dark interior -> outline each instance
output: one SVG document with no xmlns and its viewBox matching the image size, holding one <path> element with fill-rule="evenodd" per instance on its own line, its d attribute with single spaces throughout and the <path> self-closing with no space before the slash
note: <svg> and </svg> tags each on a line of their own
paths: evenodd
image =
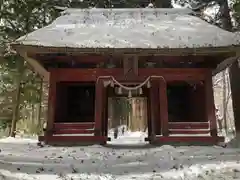
<svg viewBox="0 0 240 180">
<path fill-rule="evenodd" d="M 185 82 L 173 82 L 175 83 L 168 84 L 167 87 L 168 109 L 169 122 L 201 122 L 206 121 L 205 110 L 205 98 L 204 85 L 202 84 L 193 84 L 191 85 Z"/>
<path fill-rule="evenodd" d="M 57 84 L 57 101 L 56 108 L 57 112 L 56 113 L 56 122 L 92 122 L 94 121 L 95 99 L 95 84 L 93 83 L 68 83 L 62 82 Z"/>
</svg>

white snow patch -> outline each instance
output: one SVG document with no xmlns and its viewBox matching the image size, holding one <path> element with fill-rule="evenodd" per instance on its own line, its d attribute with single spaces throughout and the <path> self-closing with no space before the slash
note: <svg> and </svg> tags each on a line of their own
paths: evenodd
<svg viewBox="0 0 240 180">
<path fill-rule="evenodd" d="M 79 147 L 55 147 L 47 146 L 40 148 L 36 144 L 30 143 L 35 140 L 15 138 L 0 139 L 0 179 L 11 180 L 41 180 L 45 179 L 52 180 L 77 180 L 81 179 L 102 180 L 146 180 L 150 179 L 159 180 L 199 180 L 222 179 L 231 180 L 240 178 L 240 155 L 239 157 L 240 149 L 234 149 L 222 148 L 217 146 L 209 147 L 188 146 L 176 147 L 166 145 L 161 147 L 143 148 L 131 148 L 103 147 L 98 145 Z M 129 137 L 135 137 L 141 133 L 135 133 L 135 135 Z"/>
<path fill-rule="evenodd" d="M 19 144 L 17 143 L 23 144 L 32 143 L 36 143 L 37 141 L 37 139 L 33 137 L 34 138 L 24 138 L 24 139 L 20 137 L 12 138 L 14 137 L 8 137 L 0 139 L 0 143 L 12 143 Z"/>
<path fill-rule="evenodd" d="M 134 145 L 142 145 L 147 144 L 149 143 L 145 141 L 145 137 L 149 136 L 148 135 L 147 132 L 143 132 L 139 131 L 134 132 L 128 131 L 124 132 L 124 134 L 119 133 L 118 137 L 115 139 L 113 134 L 113 130 L 110 130 L 109 132 L 109 136 L 111 139 L 111 141 L 107 144 L 116 144 L 114 145 L 118 144 L 120 145 L 124 144 L 127 145 L 125 144 Z M 121 128 L 119 128 L 119 132 L 121 132 Z"/>
</svg>

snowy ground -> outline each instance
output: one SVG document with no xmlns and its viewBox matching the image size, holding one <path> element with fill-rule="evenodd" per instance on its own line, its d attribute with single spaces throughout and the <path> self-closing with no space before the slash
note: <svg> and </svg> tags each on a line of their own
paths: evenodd
<svg viewBox="0 0 240 180">
<path fill-rule="evenodd" d="M 145 145 L 149 143 L 145 141 L 145 139 L 148 135 L 148 133 L 146 132 L 142 132 L 138 131 L 136 132 L 126 131 L 122 132 L 122 128 L 124 127 L 126 130 L 127 128 L 126 126 L 119 126 L 118 131 L 118 136 L 116 140 L 114 137 L 114 129 L 109 130 L 108 135 L 111 139 L 111 141 L 107 144 L 118 145 Z"/>
<path fill-rule="evenodd" d="M 0 179 L 7 180 L 57 180 L 84 180 L 88 179 L 93 180 L 147 180 L 149 179 L 158 180 L 162 179 L 167 180 L 188 180 L 192 179 L 197 180 L 201 180 L 205 179 L 210 180 L 224 180 L 240 179 L 240 149 L 230 149 L 218 147 L 174 147 L 170 146 L 154 147 L 147 147 L 143 146 L 138 148 L 134 147 L 122 148 L 97 146 L 97 145 L 85 147 L 37 147 L 36 140 L 28 139 L 17 139 L 7 138 L 5 139 L 0 139 Z"/>
</svg>

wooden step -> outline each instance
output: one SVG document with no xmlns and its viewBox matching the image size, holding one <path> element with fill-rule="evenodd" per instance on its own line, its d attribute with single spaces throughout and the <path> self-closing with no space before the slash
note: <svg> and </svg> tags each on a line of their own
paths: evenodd
<svg viewBox="0 0 240 180">
<path fill-rule="evenodd" d="M 169 136 L 167 137 L 161 136 L 154 138 L 154 142 L 158 142 L 163 144 L 168 143 L 208 143 L 213 144 L 221 142 L 224 142 L 224 137 L 219 137 L 203 136 L 194 136 L 196 137 L 190 136 Z"/>
<path fill-rule="evenodd" d="M 207 122 L 169 122 L 169 129 L 209 129 L 209 123 Z"/>
<path fill-rule="evenodd" d="M 94 124 L 96 123 L 93 122 L 89 122 L 91 123 L 54 123 L 54 129 L 92 129 L 94 128 Z"/>
<path fill-rule="evenodd" d="M 171 134 L 197 134 L 195 135 L 200 134 L 207 134 L 211 132 L 208 130 L 200 130 L 196 129 L 198 130 L 193 129 L 195 130 L 185 129 L 170 129 L 169 132 Z"/>
<path fill-rule="evenodd" d="M 54 129 L 53 132 L 53 134 L 92 134 L 94 133 L 94 129 Z"/>
</svg>

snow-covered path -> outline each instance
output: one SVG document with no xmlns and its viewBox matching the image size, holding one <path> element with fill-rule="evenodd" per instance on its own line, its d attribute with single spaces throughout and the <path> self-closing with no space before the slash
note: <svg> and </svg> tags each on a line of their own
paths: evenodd
<svg viewBox="0 0 240 180">
<path fill-rule="evenodd" d="M 176 147 L 168 146 L 145 148 L 144 146 L 140 148 L 128 148 L 122 149 L 111 147 L 94 146 L 82 147 L 48 147 L 50 146 L 40 147 L 36 146 L 36 140 L 16 139 L 8 139 L 0 139 L 0 179 L 10 180 L 36 180 L 40 179 L 47 180 L 78 180 L 82 179 L 99 180 L 139 180 L 146 180 L 151 179 L 158 180 L 162 179 L 167 180 L 173 179 L 182 180 L 187 180 L 191 179 L 198 180 L 209 179 L 213 180 L 224 179 L 229 180 L 236 179 L 240 179 L 240 149 L 229 149 L 218 147 Z"/>
</svg>

